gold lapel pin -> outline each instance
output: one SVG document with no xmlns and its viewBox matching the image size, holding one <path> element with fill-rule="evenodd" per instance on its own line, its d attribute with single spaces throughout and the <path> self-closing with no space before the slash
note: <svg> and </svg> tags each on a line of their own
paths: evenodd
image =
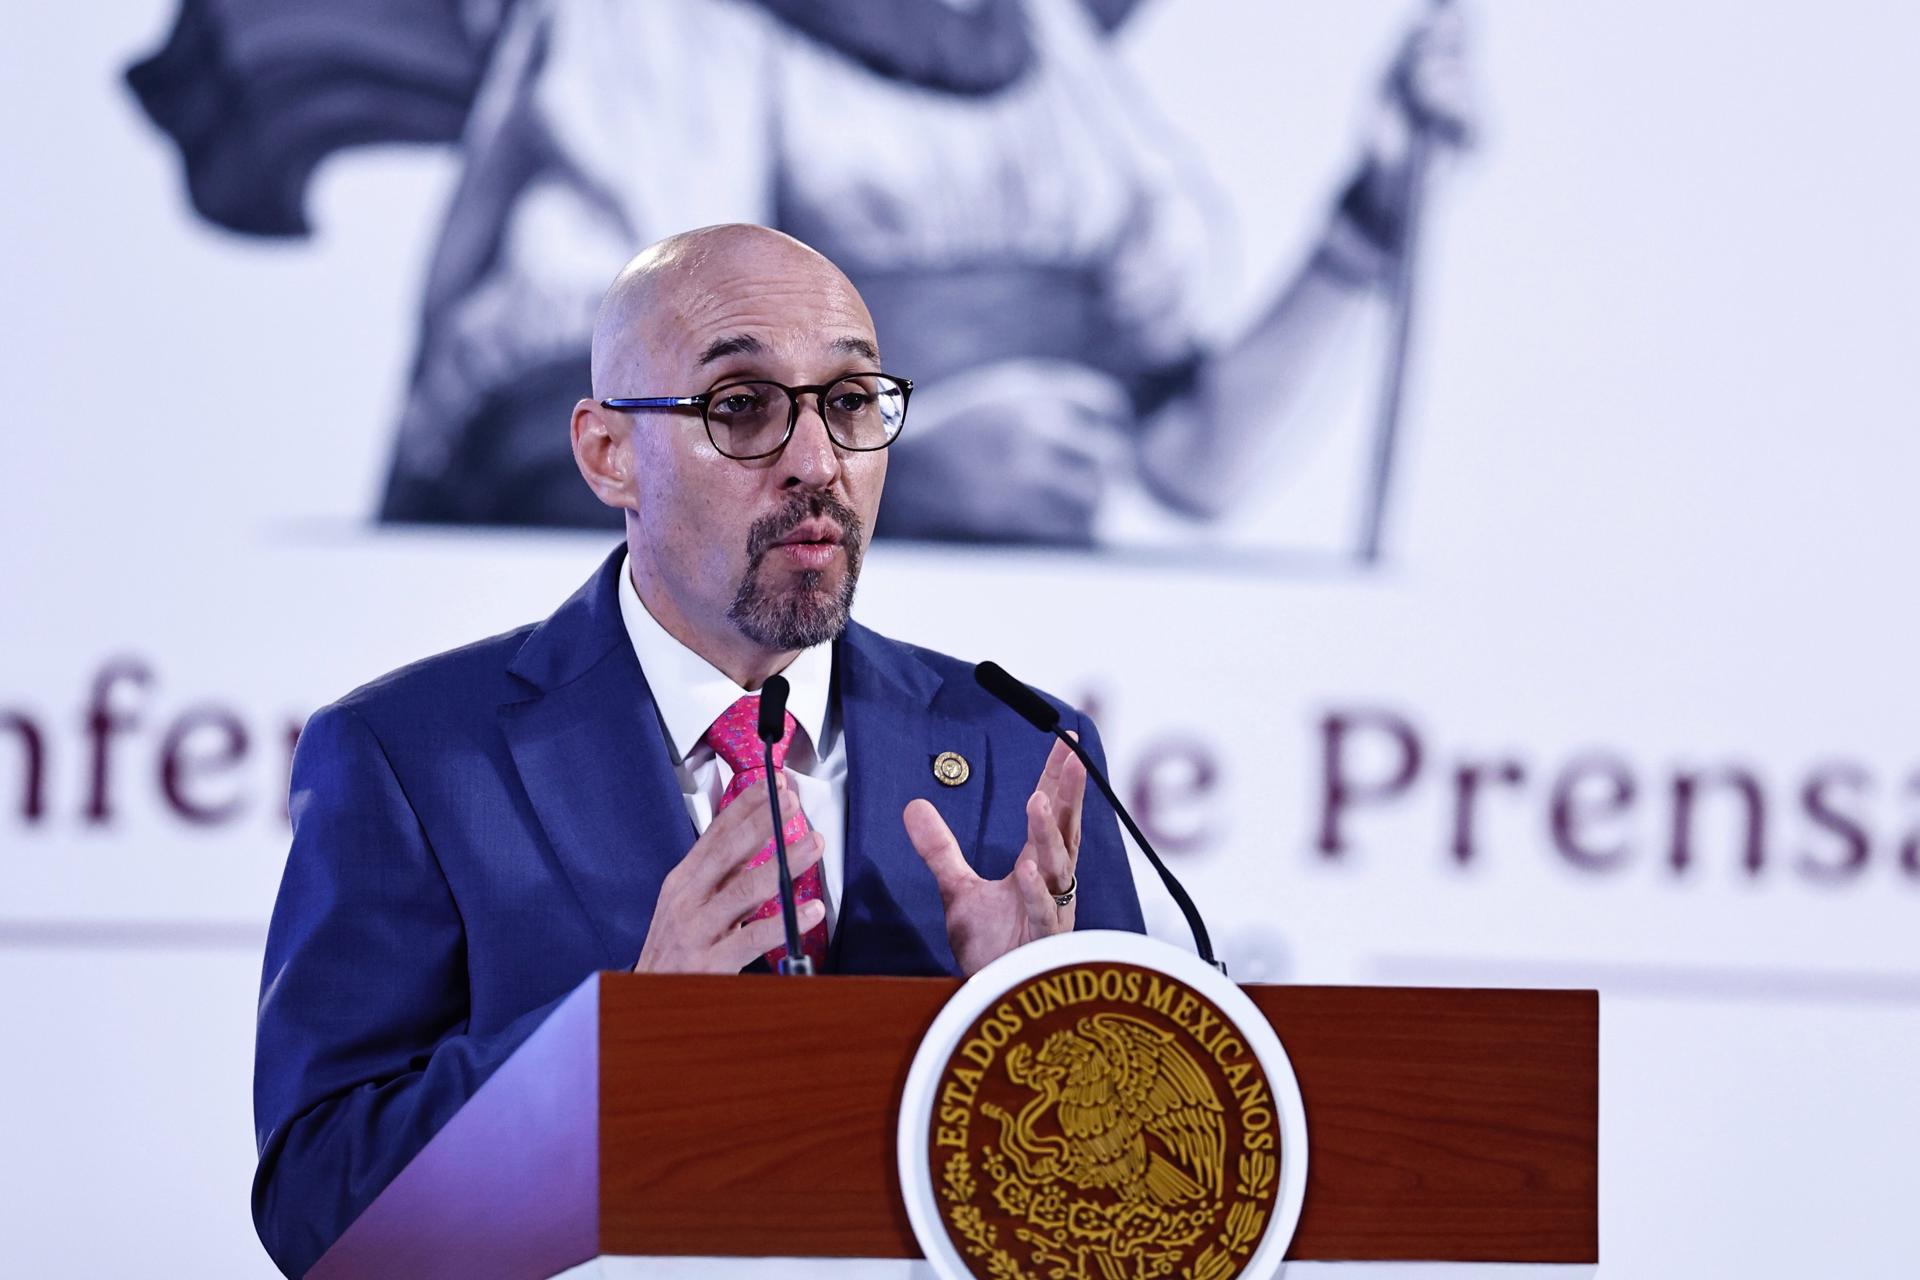
<svg viewBox="0 0 1920 1280">
<path fill-rule="evenodd" d="M 932 770 L 935 777 L 941 784 L 950 787 L 957 787 L 966 782 L 970 775 L 970 767 L 966 759 L 955 751 L 944 751 L 935 757 L 932 764 Z"/>
</svg>

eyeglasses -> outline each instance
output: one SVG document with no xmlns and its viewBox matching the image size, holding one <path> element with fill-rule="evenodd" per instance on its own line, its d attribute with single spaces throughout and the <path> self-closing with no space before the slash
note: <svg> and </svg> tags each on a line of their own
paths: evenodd
<svg viewBox="0 0 1920 1280">
<path fill-rule="evenodd" d="M 678 397 L 609 398 L 599 401 L 604 408 L 621 411 L 699 408 L 710 443 L 725 457 L 745 461 L 776 455 L 792 436 L 799 416 L 799 396 L 810 393 L 819 396 L 820 411 L 830 440 L 841 449 L 859 453 L 887 448 L 901 433 L 913 384 L 911 380 L 878 373 L 848 375 L 824 385 L 790 386 L 760 379 L 724 382 L 701 394 Z"/>
</svg>

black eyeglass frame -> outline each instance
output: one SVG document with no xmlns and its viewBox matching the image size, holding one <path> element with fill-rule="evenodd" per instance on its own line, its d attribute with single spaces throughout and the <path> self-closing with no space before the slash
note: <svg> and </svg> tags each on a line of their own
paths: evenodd
<svg viewBox="0 0 1920 1280">
<path fill-rule="evenodd" d="M 885 443 L 865 447 L 846 444 L 836 436 L 824 412 L 821 416 L 829 437 L 836 447 L 849 452 L 872 452 L 890 447 L 904 430 L 904 422 L 914 384 L 911 379 L 878 371 L 841 375 L 827 384 L 791 386 L 766 378 L 736 378 L 716 385 L 705 392 L 690 396 L 605 398 L 598 402 L 603 408 L 623 412 L 640 410 L 697 408 L 700 412 L 703 428 L 716 451 L 732 460 L 753 461 L 778 455 L 790 440 L 797 426 L 802 393 L 813 393 L 824 404 L 826 391 L 840 383 L 867 377 L 884 378 L 902 388 L 901 427 Z M 785 431 L 777 444 L 764 452 L 748 455 L 732 454 L 717 443 L 712 431 L 707 409 L 714 397 L 731 388 L 746 385 L 769 385 L 782 388 L 789 398 L 789 419 Z"/>
</svg>

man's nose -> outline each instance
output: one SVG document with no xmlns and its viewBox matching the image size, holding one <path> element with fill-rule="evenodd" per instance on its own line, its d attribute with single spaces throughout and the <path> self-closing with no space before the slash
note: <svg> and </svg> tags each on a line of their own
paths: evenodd
<svg viewBox="0 0 1920 1280">
<path fill-rule="evenodd" d="M 819 393 L 803 393 L 799 399 L 797 417 L 792 434 L 779 459 L 786 473 L 782 483 L 818 488 L 827 486 L 837 479 L 841 465 L 840 455 L 827 430 Z"/>
</svg>

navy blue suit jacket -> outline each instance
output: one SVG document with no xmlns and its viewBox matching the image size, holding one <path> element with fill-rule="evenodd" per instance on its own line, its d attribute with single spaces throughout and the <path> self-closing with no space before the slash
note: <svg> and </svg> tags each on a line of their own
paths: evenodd
<svg viewBox="0 0 1920 1280">
<path fill-rule="evenodd" d="M 695 840 L 650 694 L 619 614 L 619 552 L 546 622 L 428 659 L 372 683 L 312 716 L 296 748 L 291 796 L 293 843 L 267 941 L 257 1036 L 255 1111 L 260 1159 L 252 1196 L 256 1227 L 273 1258 L 289 1275 L 303 1272 L 571 989 L 596 970 L 630 968 L 640 952 L 662 881 Z M 1052 742 L 979 689 L 960 661 L 885 638 L 853 624 L 836 647 L 834 691 L 848 755 L 845 883 L 827 968 L 834 973 L 941 975 L 956 973 L 935 881 L 907 839 L 900 813 L 913 797 L 931 799 L 982 876 L 1004 877 L 1025 840 L 1025 806 Z M 1114 817 L 1098 797 L 1086 808 L 1079 868 L 1078 926 L 1141 930 L 1142 918 Z M 951 749 L 971 763 L 968 781 L 952 789 L 934 782 L 931 759 Z M 1068 719 L 1097 758 L 1101 749 L 1091 723 L 1068 708 Z"/>
</svg>

